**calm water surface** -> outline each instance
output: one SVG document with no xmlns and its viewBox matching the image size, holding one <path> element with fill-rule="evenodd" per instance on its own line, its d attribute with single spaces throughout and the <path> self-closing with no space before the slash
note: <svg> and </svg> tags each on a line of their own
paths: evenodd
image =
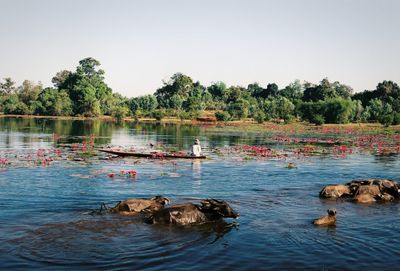
<svg viewBox="0 0 400 271">
<path fill-rule="evenodd" d="M 213 149 L 240 144 L 262 145 L 267 139 L 265 134 L 237 133 L 199 127 L 167 125 L 135 124 L 118 125 L 106 122 L 100 122 L 6 119 L 0 119 L 0 157 L 15 152 L 18 158 L 38 149 L 49 149 L 83 141 L 87 135 L 94 134 L 96 146 L 122 146 L 145 150 L 150 142 L 188 151 L 194 139 L 198 137 L 210 159 L 203 161 L 172 161 L 121 159 L 104 161 L 95 156 L 87 163 L 59 160 L 48 166 L 13 166 L 0 168 L 0 270 L 127 270 L 145 269 L 150 270 L 283 270 L 398 270 L 400 262 L 400 204 L 357 205 L 352 203 L 320 200 L 317 194 L 325 184 L 346 182 L 358 178 L 382 177 L 400 181 L 400 160 L 398 156 L 384 157 L 356 153 L 343 158 L 328 156 L 307 157 L 295 161 L 297 169 L 286 169 L 287 161 L 275 160 L 245 160 L 230 155 L 220 156 L 214 153 Z M 147 225 L 137 219 L 112 215 L 92 216 L 86 212 L 99 207 L 102 202 L 112 205 L 122 199 L 136 197 L 150 197 L 159 194 L 167 196 L 174 202 L 197 202 L 205 197 L 227 200 L 242 215 L 237 221 L 226 220 L 226 224 L 183 228 Z M 324 214 L 327 208 L 337 208 L 338 218 L 337 227 L 316 227 L 311 224 L 312 219 Z M 107 173 L 133 169 L 139 172 L 135 180 L 121 176 L 110 178 Z M 53 132 L 61 136 L 57 144 L 53 141 Z"/>
</svg>

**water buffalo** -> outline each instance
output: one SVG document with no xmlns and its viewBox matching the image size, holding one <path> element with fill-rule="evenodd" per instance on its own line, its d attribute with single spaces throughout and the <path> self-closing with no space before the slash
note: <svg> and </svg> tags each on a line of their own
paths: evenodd
<svg viewBox="0 0 400 271">
<path fill-rule="evenodd" d="M 336 199 L 341 197 L 350 195 L 350 190 L 348 186 L 339 184 L 340 185 L 329 185 L 323 188 L 320 192 L 320 197 L 327 198 Z"/>
<path fill-rule="evenodd" d="M 315 225 L 324 225 L 328 226 L 331 225 L 335 225 L 336 221 L 336 210 L 334 209 L 328 209 L 327 211 L 328 215 L 324 216 L 314 220 L 313 223 Z"/>
<path fill-rule="evenodd" d="M 119 202 L 116 206 L 109 209 L 110 213 L 117 213 L 123 215 L 135 215 L 142 212 L 151 213 L 159 210 L 163 208 L 165 204 L 169 204 L 171 202 L 168 198 L 161 196 L 157 196 L 149 199 L 129 199 Z"/>
<path fill-rule="evenodd" d="M 353 202 L 358 203 L 367 204 L 376 202 L 376 197 L 368 193 L 362 193 L 360 194 L 355 195 L 352 199 Z"/>
<path fill-rule="evenodd" d="M 385 202 L 396 200 L 400 200 L 400 195 L 399 190 L 400 186 L 395 182 L 390 180 L 384 179 L 368 179 L 366 180 L 354 180 L 349 183 L 343 184 L 333 185 L 329 185 L 323 188 L 319 195 L 322 198 L 338 199 L 339 198 L 350 198 L 353 202 L 360 203 Z"/>
<path fill-rule="evenodd" d="M 371 182 L 363 185 L 358 186 L 358 187 L 355 191 L 354 198 L 353 196 L 353 201 L 357 203 L 369 203 L 376 202 L 376 198 L 380 195 L 381 195 L 381 191 L 379 185 L 375 184 Z"/>
<path fill-rule="evenodd" d="M 213 199 L 206 199 L 201 201 L 201 205 L 190 203 L 177 204 L 154 212 L 148 217 L 144 220 L 150 224 L 170 224 L 181 225 L 200 224 L 208 222 L 216 221 L 220 221 L 223 217 L 232 218 L 236 218 L 240 215 L 234 211 L 225 201 Z"/>
</svg>

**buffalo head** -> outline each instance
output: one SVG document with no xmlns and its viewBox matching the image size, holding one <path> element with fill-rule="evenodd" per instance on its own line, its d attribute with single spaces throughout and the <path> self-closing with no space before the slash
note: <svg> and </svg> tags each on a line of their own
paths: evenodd
<svg viewBox="0 0 400 271">
<path fill-rule="evenodd" d="M 156 202 L 162 205 L 165 205 L 170 203 L 170 200 L 166 197 L 160 196 L 162 195 L 158 195 L 150 199 L 151 200 Z"/>
<path fill-rule="evenodd" d="M 211 199 L 206 199 L 201 201 L 201 209 L 206 213 L 210 213 L 214 215 L 212 216 L 222 217 L 233 218 L 237 218 L 239 217 L 239 213 L 237 213 L 231 208 L 227 202 L 221 200 Z"/>
<path fill-rule="evenodd" d="M 334 209 L 328 209 L 327 212 L 329 216 L 335 216 L 336 214 L 336 210 Z"/>
</svg>

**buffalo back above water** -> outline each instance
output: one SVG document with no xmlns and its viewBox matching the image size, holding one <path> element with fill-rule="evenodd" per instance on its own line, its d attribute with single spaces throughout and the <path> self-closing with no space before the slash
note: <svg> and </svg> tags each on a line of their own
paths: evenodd
<svg viewBox="0 0 400 271">
<path fill-rule="evenodd" d="M 190 203 L 177 204 L 169 207 L 161 209 L 153 213 L 146 221 L 147 222 L 153 224 L 171 224 L 182 225 L 199 224 L 219 220 L 224 217 L 238 218 L 239 214 L 233 211 L 229 204 L 224 201 L 217 200 L 213 199 L 207 199 L 202 201 L 201 200 L 201 205 Z"/>
<path fill-rule="evenodd" d="M 110 212 L 125 215 L 134 215 L 143 212 L 147 212 L 151 213 L 159 210 L 163 208 L 165 204 L 169 204 L 169 199 L 165 197 L 159 196 L 158 196 L 148 199 L 126 199 L 128 200 L 121 201 L 114 207 L 110 209 Z"/>
</svg>

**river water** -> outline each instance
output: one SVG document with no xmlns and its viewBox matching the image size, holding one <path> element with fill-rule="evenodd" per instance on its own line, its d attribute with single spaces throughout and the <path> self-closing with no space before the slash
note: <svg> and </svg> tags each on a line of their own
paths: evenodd
<svg viewBox="0 0 400 271">
<path fill-rule="evenodd" d="M 127 123 L 119 125 L 110 122 L 33 119 L 11 119 L 1 118 L 0 123 L 0 158 L 8 160 L 0 168 L 0 270 L 166 270 L 398 270 L 400 262 L 400 205 L 395 203 L 383 204 L 359 205 L 348 202 L 321 200 L 317 195 L 324 185 L 364 178 L 386 178 L 400 181 L 400 156 L 378 156 L 357 152 L 344 156 L 324 155 L 282 159 L 250 159 L 228 151 L 230 147 L 244 144 L 261 146 L 267 141 L 270 134 L 212 128 L 204 126 L 141 124 Z M 123 199 L 149 197 L 163 195 L 171 199 L 172 203 L 195 202 L 205 198 L 225 199 L 242 216 L 237 220 L 226 219 L 225 223 L 188 227 L 169 227 L 144 224 L 139 218 L 113 215 L 88 215 L 88 211 L 98 208 L 103 201 L 110 206 Z M 196 137 L 200 139 L 203 149 L 210 159 L 199 161 L 133 159 L 129 158 L 105 160 L 96 155 L 82 162 L 69 159 L 55 159 L 49 164 L 31 163 L 28 158 L 58 149 L 63 153 L 70 151 L 70 145 L 92 140 L 95 147 L 114 146 L 147 150 L 149 143 L 179 150 L 188 150 Z M 311 224 L 313 219 L 325 214 L 328 207 L 337 209 L 337 227 L 317 227 Z M 134 169 L 138 175 L 132 179 L 119 172 Z M 288 162 L 295 162 L 297 169 L 287 169 Z M 285 148 L 275 144 L 273 148 Z"/>
</svg>

